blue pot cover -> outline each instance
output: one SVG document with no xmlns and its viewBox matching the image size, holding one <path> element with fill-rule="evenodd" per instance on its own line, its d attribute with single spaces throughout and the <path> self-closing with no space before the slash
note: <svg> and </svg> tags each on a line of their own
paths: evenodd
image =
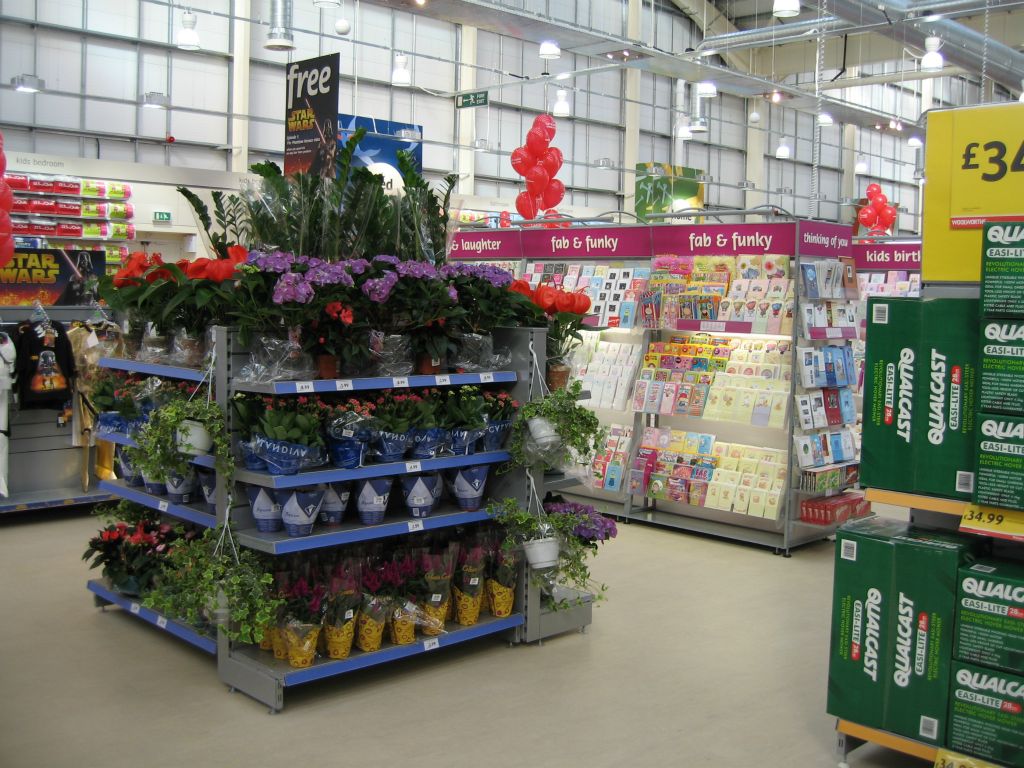
<svg viewBox="0 0 1024 768">
<path fill-rule="evenodd" d="M 282 507 L 282 521 L 289 536 L 305 536 L 311 533 L 321 507 L 325 494 L 323 490 L 295 490 L 291 492 L 287 500 Z"/>
<path fill-rule="evenodd" d="M 468 455 L 476 452 L 476 444 L 482 434 L 482 430 L 476 429 L 452 429 L 449 445 L 451 452 L 456 455 Z"/>
<path fill-rule="evenodd" d="M 214 470 L 206 468 L 197 468 L 195 470 L 201 492 L 207 506 L 208 511 L 214 510 L 216 505 L 216 474 Z"/>
<path fill-rule="evenodd" d="M 427 517 L 434 510 L 442 483 L 439 473 L 429 473 L 425 474 L 408 475 L 401 478 L 404 500 L 411 515 L 418 518 Z"/>
<path fill-rule="evenodd" d="M 443 449 L 449 437 L 446 429 L 438 427 L 420 428 L 411 430 L 412 448 L 409 458 L 416 459 L 428 459 L 436 457 Z"/>
<path fill-rule="evenodd" d="M 128 456 L 126 446 L 117 445 L 115 451 L 115 456 L 120 472 L 122 480 L 129 486 L 140 486 L 144 483 L 141 473 L 135 466 Z"/>
<path fill-rule="evenodd" d="M 388 504 L 393 480 L 390 476 L 357 481 L 357 495 L 356 502 L 360 520 L 365 524 L 378 524 L 383 521 Z"/>
<path fill-rule="evenodd" d="M 361 466 L 366 446 L 365 442 L 358 440 L 354 438 L 329 439 L 329 451 L 332 464 L 336 467 L 346 469 L 356 468 Z"/>
<path fill-rule="evenodd" d="M 273 532 L 280 531 L 283 525 L 281 517 L 282 513 L 281 506 L 275 499 L 271 490 L 255 485 L 246 485 L 245 489 L 257 529 L 262 532 Z"/>
<path fill-rule="evenodd" d="M 254 434 L 253 438 L 254 450 L 259 457 L 266 461 L 269 473 L 275 475 L 287 475 L 296 474 L 300 469 L 316 466 L 322 463 L 322 452 L 319 447 L 303 445 L 269 438 L 261 434 Z"/>
<path fill-rule="evenodd" d="M 489 422 L 484 431 L 480 444 L 482 451 L 496 451 L 502 448 L 511 430 L 512 420 L 498 420 L 500 421 Z"/>
<path fill-rule="evenodd" d="M 146 415 L 126 421 L 126 433 L 130 436 L 134 437 L 138 435 L 148 422 L 149 418 L 148 414 Z"/>
<path fill-rule="evenodd" d="M 127 422 L 120 414 L 115 411 L 105 411 L 98 414 L 96 421 L 97 434 L 116 433 L 126 433 L 127 429 Z"/>
<path fill-rule="evenodd" d="M 382 431 L 376 433 L 373 443 L 376 453 L 376 461 L 382 463 L 397 462 L 402 460 L 410 440 L 409 433 L 398 433 Z"/>
<path fill-rule="evenodd" d="M 239 447 L 244 467 L 248 470 L 255 471 L 267 471 L 267 464 L 263 459 L 256 455 L 250 442 L 244 441 L 239 441 Z"/>
<path fill-rule="evenodd" d="M 166 482 L 166 489 L 168 498 L 172 503 L 187 504 L 192 500 L 196 479 L 194 471 L 190 470 L 185 474 L 169 473 Z"/>
<path fill-rule="evenodd" d="M 452 471 L 451 477 L 451 489 L 458 505 L 463 511 L 477 511 L 481 506 L 490 465 L 479 465 L 471 467 L 467 467 Z"/>
<path fill-rule="evenodd" d="M 143 476 L 143 483 L 146 491 L 151 494 L 159 496 L 163 496 L 166 491 L 166 484 L 162 481 L 154 481 Z"/>
<path fill-rule="evenodd" d="M 324 491 L 324 498 L 320 508 L 319 521 L 326 525 L 337 525 L 341 523 L 348 504 L 351 493 L 351 482 L 335 482 L 327 485 Z"/>
</svg>

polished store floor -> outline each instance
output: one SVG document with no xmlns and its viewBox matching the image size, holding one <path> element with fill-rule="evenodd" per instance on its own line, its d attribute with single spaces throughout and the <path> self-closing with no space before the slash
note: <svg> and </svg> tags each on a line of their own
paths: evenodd
<svg viewBox="0 0 1024 768">
<path fill-rule="evenodd" d="M 722 768 L 828 768 L 835 765 L 833 720 L 824 713 L 831 581 L 831 543 L 812 544 L 787 560 L 760 549 L 633 524 L 620 526 L 620 537 L 605 547 L 595 564 L 595 575 L 612 587 L 587 634 L 572 633 L 537 645 L 512 647 L 491 638 L 372 670 L 286 691 L 284 711 L 271 717 L 264 706 L 221 685 L 211 658 L 114 609 L 96 610 L 84 582 L 94 575 L 79 558 L 98 522 L 88 515 L 38 513 L 0 521 L 0 692 L 0 766 L 8 768 L 341 766 L 537 768 L 661 768 L 666 766 Z M 925 764 L 867 745 L 851 756 L 850 768 L 895 768 Z"/>
</svg>

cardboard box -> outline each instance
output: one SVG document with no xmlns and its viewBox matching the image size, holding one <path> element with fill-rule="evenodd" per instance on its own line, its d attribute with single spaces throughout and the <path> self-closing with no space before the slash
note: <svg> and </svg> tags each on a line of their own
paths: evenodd
<svg viewBox="0 0 1024 768">
<path fill-rule="evenodd" d="M 954 661 L 950 694 L 949 733 L 948 746 L 955 751 L 987 759 L 1010 768 L 1024 768 L 1024 677 Z"/>
<path fill-rule="evenodd" d="M 980 343 L 979 388 L 978 408 L 983 411 L 995 413 L 1024 414 L 1024 320 L 997 319 L 991 318 L 982 322 Z"/>
<path fill-rule="evenodd" d="M 977 416 L 979 420 L 977 462 L 977 486 L 975 501 L 979 504 L 1015 509 L 1024 509 L 1024 417 L 981 413 Z"/>
<path fill-rule="evenodd" d="M 1024 315 L 1024 222 L 1008 223 L 986 223 L 983 228 L 982 265 L 982 309 L 987 314 Z"/>
<path fill-rule="evenodd" d="M 959 571 L 956 628 L 955 659 L 1024 675 L 1024 565 L 998 560 L 981 560 L 974 564 L 963 568 Z"/>
</svg>

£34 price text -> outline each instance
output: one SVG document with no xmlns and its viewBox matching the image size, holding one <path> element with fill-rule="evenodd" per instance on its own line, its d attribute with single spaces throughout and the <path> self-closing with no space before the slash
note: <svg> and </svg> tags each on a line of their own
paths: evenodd
<svg viewBox="0 0 1024 768">
<path fill-rule="evenodd" d="M 1001 525 L 1004 521 L 1004 515 L 996 513 L 988 512 L 978 509 L 972 509 L 962 516 L 963 522 L 973 522 L 975 521 L 992 525 Z"/>
<path fill-rule="evenodd" d="M 988 182 L 996 182 L 1001 180 L 1009 173 L 1017 173 L 1024 172 L 1024 141 L 1015 149 L 1002 141 L 995 140 L 984 143 L 973 142 L 966 144 L 962 157 L 962 170 L 981 170 L 981 180 Z"/>
</svg>

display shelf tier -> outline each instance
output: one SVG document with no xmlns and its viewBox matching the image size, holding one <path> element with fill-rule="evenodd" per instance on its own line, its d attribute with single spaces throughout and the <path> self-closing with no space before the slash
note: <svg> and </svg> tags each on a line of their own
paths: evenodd
<svg viewBox="0 0 1024 768">
<path fill-rule="evenodd" d="M 0 514 L 14 513 L 50 509 L 105 502 L 113 500 L 117 497 L 103 490 L 85 491 L 80 488 L 56 488 L 13 494 L 0 500 Z"/>
<path fill-rule="evenodd" d="M 308 668 L 298 669 L 292 667 L 285 661 L 277 660 L 269 653 L 252 646 L 243 646 L 232 650 L 232 659 L 273 677 L 286 687 L 303 684 L 418 655 L 478 638 L 510 631 L 524 624 L 524 618 L 521 612 L 505 618 L 485 618 L 474 626 L 464 627 L 454 624 L 447 625 L 447 632 L 435 638 L 422 638 L 409 645 L 387 646 L 375 652 L 362 652 L 354 650 L 349 658 L 344 660 L 320 660 Z"/>
<path fill-rule="evenodd" d="M 865 492 L 865 498 L 870 502 L 910 508 L 961 517 L 971 505 L 970 502 L 951 499 L 872 488 L 867 488 Z"/>
<path fill-rule="evenodd" d="M 286 395 L 312 393 L 329 393 L 399 388 L 453 386 L 495 383 L 513 383 L 517 381 L 517 373 L 510 371 L 494 371 L 496 372 L 442 374 L 434 375 L 413 375 L 405 377 L 373 377 L 346 379 L 335 379 L 300 381 L 280 381 L 263 384 L 255 383 L 233 382 L 232 387 L 233 391 L 263 394 Z"/>
<path fill-rule="evenodd" d="M 703 417 L 686 415 L 659 415 L 659 423 L 680 430 L 713 434 L 719 441 L 755 444 L 760 447 L 787 450 L 790 441 L 788 427 L 763 426 L 731 421 L 708 419 Z"/>
<path fill-rule="evenodd" d="M 817 473 L 846 467 L 860 464 L 860 459 L 836 463 L 815 467 L 799 467 L 798 470 L 802 472 Z"/>
<path fill-rule="evenodd" d="M 293 488 L 330 482 L 337 482 L 393 476 L 481 465 L 499 464 L 510 460 L 511 456 L 507 451 L 491 451 L 474 454 L 368 465 L 350 469 L 331 468 L 306 471 L 291 475 L 273 475 L 267 472 L 237 469 L 234 475 L 236 481 L 275 489 Z"/>
<path fill-rule="evenodd" d="M 937 755 L 937 747 L 919 742 L 884 731 L 864 726 L 840 719 L 835 727 L 837 731 L 860 740 L 886 747 L 904 754 L 933 762 Z"/>
<path fill-rule="evenodd" d="M 378 525 L 363 525 L 357 521 L 331 527 L 317 525 L 310 536 L 291 537 L 284 531 L 270 533 L 260 532 L 253 528 L 237 530 L 236 540 L 245 547 L 275 555 L 279 555 L 384 539 L 421 531 L 441 529 L 480 522 L 490 519 L 490 515 L 485 509 L 469 512 L 449 507 L 436 510 L 427 518 L 414 518 L 403 515 L 393 515 Z M 357 520 L 355 511 L 345 515 Z"/>
<path fill-rule="evenodd" d="M 804 338 L 814 341 L 823 340 L 846 339 L 854 339 L 858 338 L 859 329 L 855 327 L 812 327 L 807 329 Z"/>
<path fill-rule="evenodd" d="M 196 382 L 203 382 L 207 377 L 207 372 L 202 370 L 151 363 L 119 358 L 102 357 L 99 361 L 100 367 L 168 378 L 181 379 Z"/>
<path fill-rule="evenodd" d="M 832 488 L 825 490 L 812 490 L 796 488 L 792 489 L 793 493 L 815 497 L 831 497 L 839 495 L 848 490 L 854 490 L 858 488 L 859 483 L 850 483 L 836 488 Z"/>
<path fill-rule="evenodd" d="M 81 221 L 92 223 L 117 223 L 134 224 L 133 218 L 123 218 L 97 217 L 81 215 L 74 215 L 58 213 L 44 213 L 20 211 L 16 212 L 12 211 L 11 214 L 15 217 L 45 219 L 43 220 L 53 219 Z M 82 238 L 85 239 L 98 239 L 96 238 Z"/>
<path fill-rule="evenodd" d="M 213 527 L 217 525 L 216 517 L 213 513 L 204 512 L 187 505 L 173 503 L 165 498 L 148 493 L 144 489 L 125 485 L 122 481 L 110 480 L 100 480 L 99 488 L 119 497 L 139 504 L 176 518 L 206 527 Z"/>
<path fill-rule="evenodd" d="M 131 437 L 123 433 L 117 432 L 96 433 L 96 439 L 127 447 L 137 448 L 137 442 Z M 193 464 L 207 468 L 214 468 L 215 462 L 215 457 L 208 454 L 193 456 L 190 460 Z"/>
<path fill-rule="evenodd" d="M 211 655 L 215 655 L 217 651 L 217 644 L 215 639 L 202 634 L 193 628 L 168 618 L 157 612 L 143 606 L 137 601 L 127 597 L 111 589 L 101 580 L 89 580 L 86 587 L 103 602 L 119 606 L 133 616 Z"/>
</svg>

